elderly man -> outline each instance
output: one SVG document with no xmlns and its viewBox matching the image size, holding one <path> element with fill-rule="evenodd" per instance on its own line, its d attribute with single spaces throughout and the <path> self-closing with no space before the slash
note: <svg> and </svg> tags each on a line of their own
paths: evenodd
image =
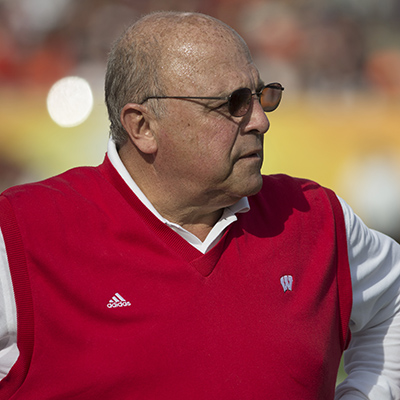
<svg viewBox="0 0 400 400">
<path fill-rule="evenodd" d="M 77 168 L 42 182 L 8 189 L 0 198 L 0 273 L 2 288 L 0 324 L 1 399 L 119 399 L 230 400 L 263 399 L 334 399 L 338 365 L 346 346 L 349 377 L 336 391 L 337 399 L 400 399 L 400 327 L 399 318 L 400 248 L 392 239 L 366 228 L 350 208 L 330 191 L 312 182 L 284 176 L 262 176 L 263 136 L 270 127 L 266 113 L 278 107 L 283 89 L 279 83 L 263 82 L 243 40 L 232 29 L 214 18 L 194 13 L 156 13 L 138 20 L 116 43 L 110 55 L 106 79 L 106 98 L 111 124 L 111 138 L 104 164 L 94 168 Z"/>
</svg>

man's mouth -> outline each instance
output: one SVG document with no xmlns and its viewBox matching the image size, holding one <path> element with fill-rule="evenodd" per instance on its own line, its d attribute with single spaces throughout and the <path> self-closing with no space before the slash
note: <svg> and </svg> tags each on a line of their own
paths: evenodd
<svg viewBox="0 0 400 400">
<path fill-rule="evenodd" d="M 261 151 L 255 151 L 246 154 L 240 157 L 240 159 L 261 159 Z"/>
</svg>

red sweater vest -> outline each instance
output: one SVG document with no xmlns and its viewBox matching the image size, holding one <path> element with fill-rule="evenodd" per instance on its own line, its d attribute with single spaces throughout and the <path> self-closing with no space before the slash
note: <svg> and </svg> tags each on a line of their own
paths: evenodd
<svg viewBox="0 0 400 400">
<path fill-rule="evenodd" d="M 0 384 L 0 399 L 25 400 L 75 399 L 142 400 L 160 399 L 197 400 L 333 399 L 337 371 L 342 352 L 348 340 L 348 325 L 351 308 L 351 288 L 344 223 L 340 205 L 334 194 L 314 183 L 281 175 L 265 177 L 262 191 L 249 199 L 252 211 L 238 215 L 238 221 L 230 226 L 218 244 L 204 256 L 152 215 L 128 188 L 107 159 L 99 168 L 77 168 L 40 183 L 25 185 L 8 190 L 0 198 L 0 223 L 5 239 L 17 304 L 19 360 Z"/>
</svg>

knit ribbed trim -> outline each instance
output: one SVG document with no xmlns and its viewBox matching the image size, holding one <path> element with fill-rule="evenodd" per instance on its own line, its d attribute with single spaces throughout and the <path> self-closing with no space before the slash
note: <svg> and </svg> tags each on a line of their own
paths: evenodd
<svg viewBox="0 0 400 400">
<path fill-rule="evenodd" d="M 328 189 L 324 189 L 330 200 L 335 217 L 336 236 L 337 256 L 337 264 L 338 268 L 337 272 L 338 290 L 338 295 L 340 303 L 340 320 L 342 332 L 342 350 L 344 351 L 347 347 L 350 341 L 351 335 L 349 325 L 352 307 L 352 287 L 348 255 L 346 231 L 345 222 L 342 208 L 338 199 L 335 193 Z"/>
</svg>

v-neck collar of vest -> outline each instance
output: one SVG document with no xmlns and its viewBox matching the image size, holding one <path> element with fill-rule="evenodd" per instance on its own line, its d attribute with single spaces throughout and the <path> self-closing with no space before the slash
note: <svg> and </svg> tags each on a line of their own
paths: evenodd
<svg viewBox="0 0 400 400">
<path fill-rule="evenodd" d="M 229 227 L 221 239 L 211 250 L 204 254 L 195 248 L 184 239 L 177 233 L 160 220 L 152 213 L 146 207 L 137 197 L 114 168 L 107 156 L 98 168 L 100 172 L 108 182 L 114 186 L 132 208 L 139 211 L 139 213 L 146 222 L 164 242 L 169 248 L 174 250 L 188 263 L 199 272 L 202 276 L 207 277 L 212 273 L 222 254 L 225 240 Z"/>
</svg>

